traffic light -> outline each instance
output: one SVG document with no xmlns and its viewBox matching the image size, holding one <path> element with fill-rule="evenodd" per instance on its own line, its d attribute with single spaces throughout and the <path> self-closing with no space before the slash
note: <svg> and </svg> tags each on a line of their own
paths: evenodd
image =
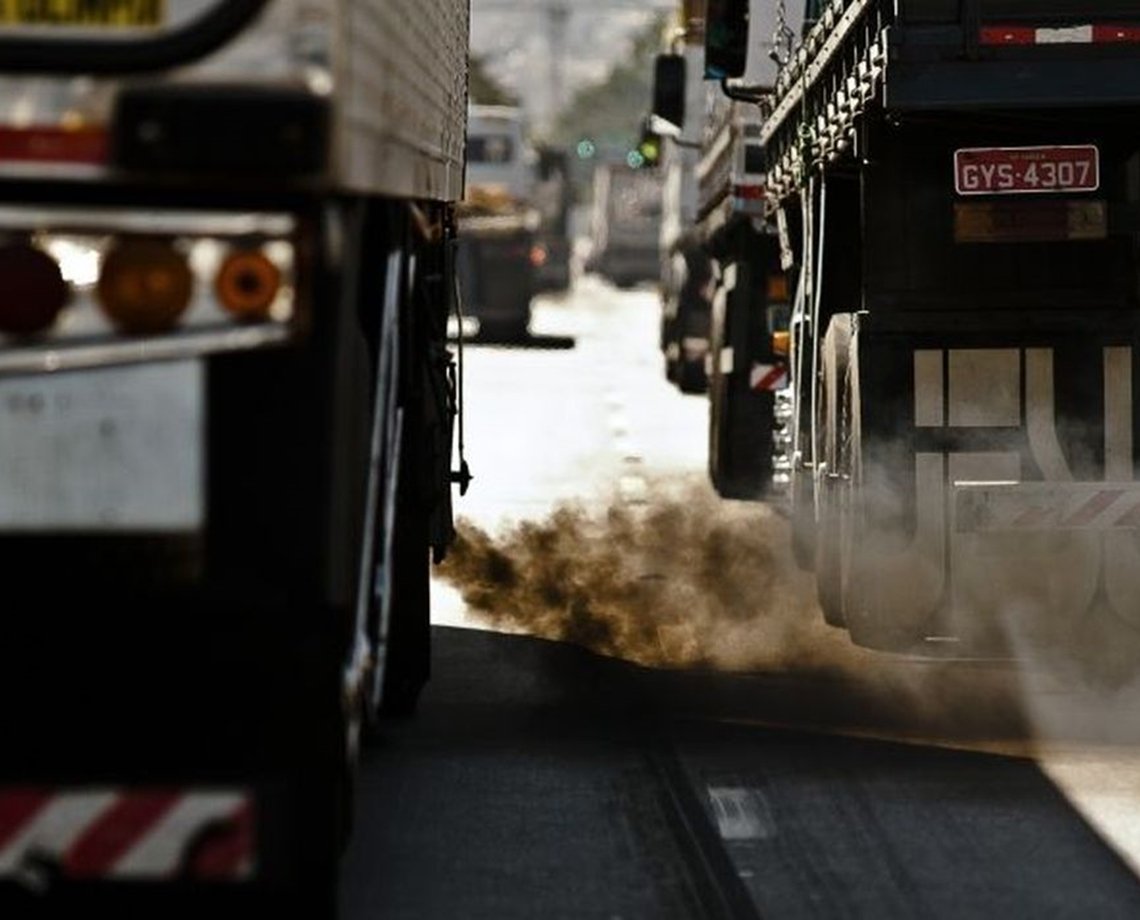
<svg viewBox="0 0 1140 920">
<path fill-rule="evenodd" d="M 662 140 L 660 135 L 651 129 L 648 118 L 642 125 L 641 137 L 635 152 L 639 155 L 641 161 L 638 165 L 645 167 L 656 167 L 659 163 L 661 154 Z"/>
</svg>

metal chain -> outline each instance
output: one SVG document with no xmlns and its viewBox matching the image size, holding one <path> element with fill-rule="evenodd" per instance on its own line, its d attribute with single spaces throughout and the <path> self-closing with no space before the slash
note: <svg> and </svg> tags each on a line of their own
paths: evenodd
<svg viewBox="0 0 1140 920">
<path fill-rule="evenodd" d="M 786 0 L 776 0 L 776 19 L 774 32 L 772 38 L 773 47 L 771 56 L 781 70 L 786 65 L 791 55 L 792 40 L 794 39 L 794 32 L 787 27 L 786 6 Z"/>
</svg>

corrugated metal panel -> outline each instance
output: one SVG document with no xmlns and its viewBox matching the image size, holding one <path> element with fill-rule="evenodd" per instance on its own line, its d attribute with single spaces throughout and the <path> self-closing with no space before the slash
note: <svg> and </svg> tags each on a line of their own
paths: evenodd
<svg viewBox="0 0 1140 920">
<path fill-rule="evenodd" d="M 469 0 L 274 0 L 253 25 L 218 52 L 176 71 L 140 78 L 287 84 L 305 86 L 318 95 L 330 94 L 335 113 L 332 163 L 328 180 L 332 185 L 363 192 L 420 199 L 457 200 L 462 196 L 467 108 L 467 60 L 469 36 Z M 51 127 L 64 123 L 106 124 L 119 80 L 52 77 L 0 77 L 0 125 Z M 175 11 L 202 7 L 206 0 L 171 0 Z"/>
<path fill-rule="evenodd" d="M 467 100 L 468 0 L 343 0 L 340 77 L 336 160 L 343 180 L 353 188 L 409 197 L 454 200 L 462 195 Z"/>
</svg>

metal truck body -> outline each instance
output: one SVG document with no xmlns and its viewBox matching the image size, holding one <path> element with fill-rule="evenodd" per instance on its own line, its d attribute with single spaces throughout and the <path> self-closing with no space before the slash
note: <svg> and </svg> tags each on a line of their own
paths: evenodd
<svg viewBox="0 0 1140 920">
<path fill-rule="evenodd" d="M 795 287 L 787 454 L 797 555 L 815 569 L 823 614 L 859 643 L 878 648 L 1011 653 L 1035 641 L 1079 642 L 1096 636 L 1106 652 L 1120 623 L 1140 623 L 1136 532 L 1140 494 L 1136 480 L 1138 323 L 1137 182 L 1140 148 L 1132 128 L 1140 108 L 1140 5 L 1130 2 L 1049 3 L 838 0 L 809 9 L 812 24 L 763 107 L 768 189 Z"/>
<path fill-rule="evenodd" d="M 0 19 L 0 345 L 0 543 L 4 551 L 5 613 L 0 622 L 0 688 L 22 704 L 6 708 L 0 776 L 0 914 L 23 917 L 42 907 L 124 903 L 157 916 L 202 915 L 217 899 L 314 917 L 334 915 L 338 859 L 350 822 L 353 772 L 361 736 L 383 711 L 407 711 L 428 675 L 428 574 L 451 540 L 450 473 L 455 389 L 445 335 L 454 286 L 454 202 L 462 195 L 468 10 L 459 0 L 325 2 L 168 0 L 167 4 L 71 3 L 7 5 Z"/>
</svg>

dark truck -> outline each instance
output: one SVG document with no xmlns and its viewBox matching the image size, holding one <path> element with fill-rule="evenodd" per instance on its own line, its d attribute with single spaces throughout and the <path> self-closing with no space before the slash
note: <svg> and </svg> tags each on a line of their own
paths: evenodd
<svg viewBox="0 0 1140 920">
<path fill-rule="evenodd" d="M 528 143 L 521 109 L 510 106 L 473 106 L 470 113 L 467 149 L 467 188 L 459 209 L 459 265 L 464 313 L 478 321 L 480 340 L 515 340 L 528 336 L 532 300 L 538 288 L 538 268 L 545 255 L 540 245 L 542 214 L 534 204 L 536 155 Z"/>
<path fill-rule="evenodd" d="M 775 468 L 775 401 L 787 382 L 785 355 L 780 350 L 789 315 L 788 287 L 780 261 L 775 222 L 771 220 L 766 194 L 764 153 L 760 140 L 763 100 L 775 81 L 774 40 L 777 25 L 775 6 L 756 0 L 748 11 L 747 41 L 735 49 L 739 71 L 729 75 L 723 51 L 705 31 L 705 19 L 722 24 L 729 11 L 713 4 L 708 17 L 693 15 L 690 2 L 680 6 L 687 25 L 681 45 L 676 42 L 655 63 L 655 114 L 671 159 L 684 163 L 684 153 L 694 154 L 686 180 L 695 186 L 693 213 L 674 247 L 676 293 L 668 290 L 663 313 L 663 339 L 667 362 L 683 391 L 708 391 L 710 406 L 708 466 L 711 483 L 723 498 L 757 500 L 773 497 L 786 476 Z M 794 11 L 784 22 L 785 29 L 799 21 Z"/>
<path fill-rule="evenodd" d="M 793 292 L 789 387 L 780 395 L 788 432 L 776 459 L 789 470 L 794 549 L 802 564 L 815 569 L 822 613 L 860 645 L 928 654 L 1007 654 L 1036 641 L 1092 642 L 1102 654 L 1140 620 L 1140 484 L 1136 483 L 1138 380 L 1134 358 L 1140 329 L 1140 141 L 1133 127 L 1140 112 L 1140 6 L 1134 2 L 971 0 L 839 0 L 807 4 L 803 38 L 785 55 L 773 92 L 759 99 L 768 209 Z M 731 0 L 723 7 L 738 47 L 746 3 Z"/>
<path fill-rule="evenodd" d="M 564 151 L 548 147 L 538 147 L 537 152 L 537 176 L 534 199 L 540 218 L 532 259 L 535 266 L 537 292 L 561 293 L 569 289 L 572 283 L 571 258 L 572 247 L 570 221 L 573 193 L 568 155 Z"/>
<path fill-rule="evenodd" d="M 219 903 L 240 905 L 252 916 L 334 916 L 340 852 L 351 826 L 353 779 L 361 736 L 387 712 L 408 712 L 429 672 L 429 566 L 451 542 L 453 371 L 446 338 L 454 284 L 455 203 L 462 195 L 469 8 L 464 0 L 105 2 L 5 4 L 0 22 L 0 543 L 4 612 L 0 620 L 0 689 L 8 701 L 0 726 L 0 916 L 61 916 L 111 905 L 131 916 L 206 916 Z"/>
</svg>

